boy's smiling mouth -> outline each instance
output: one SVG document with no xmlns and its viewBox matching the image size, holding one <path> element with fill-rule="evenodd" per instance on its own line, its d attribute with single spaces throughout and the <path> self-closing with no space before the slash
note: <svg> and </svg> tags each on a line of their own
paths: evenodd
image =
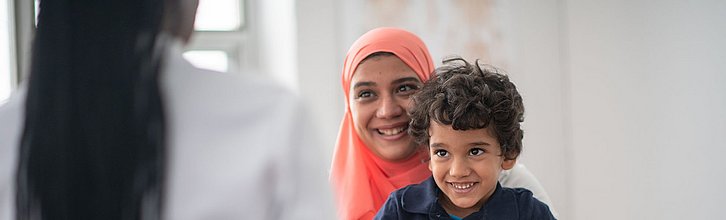
<svg viewBox="0 0 726 220">
<path fill-rule="evenodd" d="M 448 182 L 448 184 L 454 192 L 459 193 L 467 193 L 471 191 L 478 183 L 479 182 L 457 182 L 459 183 L 452 182 Z"/>
</svg>

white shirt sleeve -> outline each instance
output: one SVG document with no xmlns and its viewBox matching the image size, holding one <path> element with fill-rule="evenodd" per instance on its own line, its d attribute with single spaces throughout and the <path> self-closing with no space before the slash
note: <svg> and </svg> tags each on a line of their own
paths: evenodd
<svg viewBox="0 0 726 220">
<path fill-rule="evenodd" d="M 555 217 L 559 216 L 558 215 L 547 193 L 543 187 L 534 175 L 522 164 L 517 163 L 512 169 L 502 171 L 500 175 L 499 180 L 503 187 L 514 188 L 524 188 L 532 191 L 534 197 L 541 201 L 549 206 L 550 210 Z"/>
<path fill-rule="evenodd" d="M 15 198 L 14 187 L 15 184 L 16 158 L 22 133 L 21 131 L 24 113 L 24 101 L 27 88 L 23 83 L 11 96 L 7 103 L 0 104 L 0 220 L 8 220 L 13 219 L 15 208 L 14 202 Z"/>
<path fill-rule="evenodd" d="M 287 145 L 291 147 L 285 152 L 280 152 L 288 158 L 284 160 L 290 163 L 283 163 L 288 167 L 283 167 L 279 183 L 284 184 L 289 193 L 281 198 L 284 199 L 282 207 L 286 207 L 279 219 L 335 219 L 335 215 L 336 211 L 333 204 L 333 199 L 331 189 L 327 180 L 329 163 L 327 165 L 328 158 L 325 152 L 327 149 L 320 143 L 315 129 L 302 105 L 298 105 L 298 111 L 288 120 L 292 121 L 291 125 L 292 143 Z"/>
<path fill-rule="evenodd" d="M 239 74 L 214 72 L 195 68 L 181 57 L 180 43 L 175 42 L 166 58 L 165 73 L 162 78 L 166 108 L 167 128 L 170 149 L 166 201 L 166 219 L 181 220 L 216 219 L 334 219 L 335 211 L 327 179 L 329 158 L 325 146 L 317 143 L 314 127 L 305 111 L 300 98 L 265 75 L 252 73 Z"/>
</svg>

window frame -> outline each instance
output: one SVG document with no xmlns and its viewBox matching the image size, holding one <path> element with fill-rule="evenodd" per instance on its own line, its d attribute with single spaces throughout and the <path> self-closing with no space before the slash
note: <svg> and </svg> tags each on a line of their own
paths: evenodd
<svg viewBox="0 0 726 220">
<path fill-rule="evenodd" d="M 255 10 L 249 10 L 256 5 L 253 1 L 243 0 L 239 0 L 240 22 L 240 26 L 237 30 L 225 31 L 195 30 L 188 44 L 183 51 L 206 50 L 213 50 L 222 51 L 226 53 L 228 57 L 228 72 L 237 73 L 241 73 L 256 69 L 259 65 L 257 53 L 258 49 L 256 44 L 257 40 L 257 36 L 250 33 L 257 33 L 256 28 L 254 24 Z"/>
<path fill-rule="evenodd" d="M 8 1 L 10 10 L 8 11 L 10 17 L 13 21 L 8 24 L 10 33 L 9 35 L 10 45 L 10 61 L 11 65 L 10 69 L 11 79 L 11 91 L 16 90 L 29 73 L 28 69 L 31 45 L 35 30 L 35 18 L 34 14 L 35 10 L 34 1 L 14 0 L 12 1 Z"/>
<path fill-rule="evenodd" d="M 199 31 L 195 30 L 190 42 L 185 46 L 184 51 L 197 50 L 218 50 L 226 52 L 229 60 L 228 65 L 228 72 L 234 72 L 238 73 L 256 69 L 259 67 L 257 40 L 257 36 L 251 33 L 257 33 L 254 19 L 255 15 L 255 10 L 250 10 L 257 5 L 256 1 L 239 0 L 240 23 L 240 27 L 236 30 L 230 31 Z M 9 7 L 8 14 L 14 21 L 9 23 L 10 34 L 9 39 L 10 43 L 11 83 L 11 91 L 15 91 L 20 83 L 29 76 L 28 70 L 30 57 L 31 44 L 35 31 L 35 1 L 19 0 L 8 1 Z"/>
</svg>

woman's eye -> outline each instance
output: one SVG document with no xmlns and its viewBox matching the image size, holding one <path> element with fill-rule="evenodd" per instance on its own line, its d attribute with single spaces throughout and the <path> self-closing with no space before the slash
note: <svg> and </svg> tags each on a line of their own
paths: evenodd
<svg viewBox="0 0 726 220">
<path fill-rule="evenodd" d="M 476 156 L 484 154 L 485 151 L 483 149 L 479 148 L 472 148 L 474 149 L 470 149 L 469 154 L 473 156 Z"/>
<path fill-rule="evenodd" d="M 407 92 L 414 91 L 418 89 L 418 86 L 408 84 L 410 85 L 402 85 L 398 87 L 397 92 Z"/>
<path fill-rule="evenodd" d="M 437 156 L 440 157 L 444 157 L 448 156 L 448 152 L 444 150 L 437 150 L 433 153 Z"/>
<path fill-rule="evenodd" d="M 361 91 L 357 94 L 356 98 L 368 98 L 373 96 L 374 94 L 370 91 Z"/>
</svg>

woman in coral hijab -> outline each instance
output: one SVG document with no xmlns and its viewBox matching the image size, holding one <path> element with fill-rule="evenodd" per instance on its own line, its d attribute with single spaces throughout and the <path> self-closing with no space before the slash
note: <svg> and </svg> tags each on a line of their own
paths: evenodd
<svg viewBox="0 0 726 220">
<path fill-rule="evenodd" d="M 342 82 L 346 103 L 345 113 L 341 125 L 332 163 L 331 180 L 335 190 L 338 206 L 339 219 L 372 219 L 392 191 L 410 184 L 419 183 L 431 175 L 428 165 L 428 155 L 426 149 L 415 144 L 407 132 L 409 120 L 408 112 L 411 102 L 410 98 L 430 76 L 434 69 L 433 62 L 427 48 L 420 38 L 408 31 L 396 28 L 378 28 L 368 32 L 359 38 L 350 48 L 345 59 L 342 74 Z M 502 173 L 500 182 L 507 187 L 523 187 L 533 191 L 536 197 L 551 206 L 548 196 L 534 176 L 521 164 L 506 173 Z"/>
</svg>

